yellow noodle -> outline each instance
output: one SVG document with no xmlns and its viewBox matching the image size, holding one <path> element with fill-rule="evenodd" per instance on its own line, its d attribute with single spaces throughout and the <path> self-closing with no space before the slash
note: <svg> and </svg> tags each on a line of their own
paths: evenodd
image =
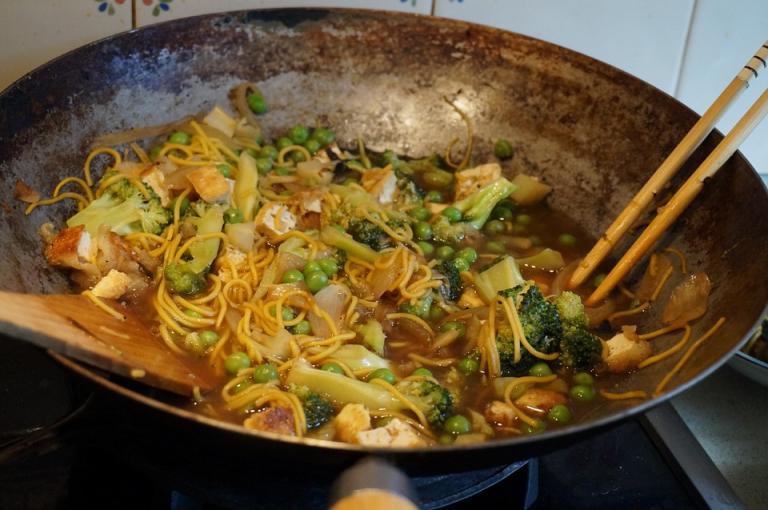
<svg viewBox="0 0 768 510">
<path fill-rule="evenodd" d="M 599 390 L 600 395 L 609 400 L 617 400 L 640 399 L 648 399 L 648 394 L 644 391 L 640 390 L 634 391 L 630 391 L 619 393 L 615 393 Z"/>
<path fill-rule="evenodd" d="M 118 320 L 126 320 L 125 315 L 118 311 L 113 308 L 91 292 L 90 290 L 86 290 L 81 293 L 99 308 Z"/>
<path fill-rule="evenodd" d="M 675 345 L 642 361 L 642 362 L 638 364 L 638 368 L 641 369 L 645 367 L 661 361 L 673 355 L 681 350 L 687 342 L 691 334 L 691 328 L 687 323 L 685 326 L 685 331 L 680 340 Z"/>
</svg>

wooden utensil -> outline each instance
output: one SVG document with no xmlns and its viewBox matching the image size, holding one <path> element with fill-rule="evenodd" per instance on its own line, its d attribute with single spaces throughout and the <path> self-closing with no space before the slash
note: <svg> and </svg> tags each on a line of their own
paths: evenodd
<svg viewBox="0 0 768 510">
<path fill-rule="evenodd" d="M 190 397 L 196 385 L 202 392 L 211 389 L 213 384 L 194 362 L 183 358 L 170 351 L 158 337 L 150 331 L 139 316 L 118 304 L 111 304 L 125 315 L 125 320 L 119 320 L 99 309 L 86 298 L 80 295 L 44 295 L 24 294 L 0 291 L 0 332 L 13 336 L 119 375 L 132 378 L 148 385 Z"/>
</svg>

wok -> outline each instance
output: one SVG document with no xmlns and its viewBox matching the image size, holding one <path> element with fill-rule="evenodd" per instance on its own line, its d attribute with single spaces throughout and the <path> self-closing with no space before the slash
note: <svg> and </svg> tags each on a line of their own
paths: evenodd
<svg viewBox="0 0 768 510">
<path fill-rule="evenodd" d="M 11 194 L 17 178 L 46 193 L 65 175 L 79 173 L 88 145 L 98 134 L 173 120 L 225 103 L 228 89 L 244 80 L 259 82 L 272 110 L 263 117 L 265 130 L 272 133 L 298 122 L 331 125 L 344 145 L 362 135 L 370 148 L 420 156 L 443 149 L 448 140 L 463 134 L 463 124 L 441 98 L 448 95 L 471 117 L 475 128 L 475 160 L 481 162 L 492 152 L 492 140 L 501 136 L 513 141 L 517 153 L 504 171 L 536 174 L 555 188 L 548 202 L 577 221 L 597 237 L 695 121 L 697 115 L 669 96 L 622 71 L 560 47 L 527 37 L 461 22 L 403 14 L 338 10 L 268 10 L 204 16 L 160 24 L 121 34 L 70 52 L 17 81 L 0 96 L 0 175 L 3 210 L 0 230 L 0 285 L 3 289 L 31 293 L 69 292 L 68 278 L 45 264 L 37 231 L 42 222 L 59 223 L 71 211 L 69 203 L 36 209 L 29 218 Z M 749 163 L 737 153 L 661 241 L 662 246 L 674 245 L 688 254 L 691 270 L 707 272 L 714 284 L 708 314 L 694 325 L 694 337 L 723 315 L 728 319 L 716 337 L 703 345 L 662 396 L 649 401 L 599 402 L 586 421 L 538 435 L 500 440 L 478 445 L 409 450 L 381 450 L 259 433 L 191 413 L 179 401 L 64 358 L 58 358 L 71 369 L 146 409 L 176 443 L 193 437 L 196 445 L 236 444 L 239 452 L 255 451 L 304 466 L 341 467 L 372 451 L 386 456 L 410 472 L 451 470 L 504 463 L 553 449 L 601 427 L 645 411 L 695 384 L 722 364 L 755 328 L 768 300 L 761 255 L 768 252 L 768 222 L 751 219 L 768 217 L 766 190 Z M 671 359 L 626 377 L 617 389 L 651 389 L 675 361 Z M 680 174 L 684 177 L 722 137 L 714 132 Z M 652 313 L 642 319 L 639 327 L 649 329 L 659 321 Z"/>
</svg>

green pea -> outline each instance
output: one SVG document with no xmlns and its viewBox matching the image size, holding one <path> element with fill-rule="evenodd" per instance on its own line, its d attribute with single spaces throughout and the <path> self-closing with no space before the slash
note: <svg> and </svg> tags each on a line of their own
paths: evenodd
<svg viewBox="0 0 768 510">
<path fill-rule="evenodd" d="M 150 159 L 150 160 L 155 161 L 160 157 L 160 153 L 162 149 L 162 145 L 153 146 L 148 155 Z"/>
<path fill-rule="evenodd" d="M 303 281 L 305 277 L 303 273 L 296 269 L 292 269 L 285 271 L 282 277 L 282 282 L 288 284 L 297 283 Z"/>
<path fill-rule="evenodd" d="M 547 417 L 550 421 L 563 424 L 569 422 L 571 419 L 571 413 L 570 409 L 566 406 L 562 404 L 558 404 L 549 409 L 547 413 Z"/>
<path fill-rule="evenodd" d="M 447 434 L 441 434 L 438 438 L 438 443 L 442 445 L 449 445 L 454 443 L 455 438 L 456 437 L 451 434 L 445 433 Z"/>
<path fill-rule="evenodd" d="M 307 274 L 305 274 L 306 284 L 308 288 L 312 293 L 316 293 L 328 285 L 329 281 L 328 276 L 322 271 L 318 271 Z"/>
<path fill-rule="evenodd" d="M 499 220 L 491 220 L 485 224 L 483 229 L 487 235 L 494 235 L 499 234 L 504 232 L 506 227 L 503 221 Z"/>
<path fill-rule="evenodd" d="M 575 245 L 577 241 L 576 237 L 570 234 L 565 233 L 567 234 L 562 234 L 558 237 L 558 241 L 561 245 L 569 247 L 571 247 Z"/>
<path fill-rule="evenodd" d="M 259 151 L 251 147 L 247 147 L 249 148 L 244 149 L 244 152 L 249 155 L 255 159 L 260 158 Z"/>
<path fill-rule="evenodd" d="M 188 317 L 195 318 L 202 318 L 202 315 L 198 312 L 194 310 L 190 309 L 185 309 L 184 312 Z"/>
<path fill-rule="evenodd" d="M 321 149 L 321 145 L 317 140 L 313 139 L 308 139 L 303 145 L 307 150 L 310 154 L 314 155 L 315 154 Z"/>
<path fill-rule="evenodd" d="M 526 214 L 518 214 L 515 219 L 516 223 L 523 225 L 528 225 L 532 222 L 532 218 L 530 215 Z"/>
<path fill-rule="evenodd" d="M 453 180 L 453 174 L 442 170 L 432 170 L 422 174 L 422 180 L 425 186 L 429 188 L 445 188 L 450 185 Z"/>
<path fill-rule="evenodd" d="M 425 256 L 428 256 L 433 254 L 435 250 L 434 246 L 430 243 L 425 241 L 418 241 L 418 243 L 417 243 Z"/>
<path fill-rule="evenodd" d="M 314 129 L 311 138 L 318 141 L 321 146 L 327 146 L 335 141 L 335 133 L 329 129 L 321 127 Z"/>
<path fill-rule="evenodd" d="M 494 153 L 496 157 L 502 160 L 510 159 L 513 155 L 514 151 L 511 144 L 508 140 L 504 139 L 498 139 L 494 146 Z"/>
<path fill-rule="evenodd" d="M 471 430 L 471 424 L 467 418 L 461 415 L 455 415 L 446 419 L 443 426 L 443 429 L 450 434 L 457 435 L 469 433 Z"/>
<path fill-rule="evenodd" d="M 277 140 L 276 145 L 276 147 L 279 151 L 285 148 L 294 145 L 294 141 L 287 137 L 281 137 Z"/>
<path fill-rule="evenodd" d="M 315 272 L 322 271 L 322 267 L 320 266 L 319 261 L 310 261 L 305 264 L 303 271 L 305 276 L 305 277 L 310 273 Z"/>
<path fill-rule="evenodd" d="M 415 224 L 413 228 L 416 239 L 424 241 L 429 241 L 432 237 L 432 229 L 430 224 L 423 221 L 420 221 Z"/>
<path fill-rule="evenodd" d="M 274 146 L 270 145 L 266 145 L 260 149 L 259 154 L 260 157 L 267 158 L 274 160 L 277 158 L 279 150 Z"/>
<path fill-rule="evenodd" d="M 534 434 L 542 432 L 546 429 L 546 423 L 541 420 L 535 419 L 535 425 L 532 426 L 526 423 L 522 423 L 520 427 L 521 431 L 526 434 Z"/>
<path fill-rule="evenodd" d="M 219 335 L 214 331 L 208 330 L 204 330 L 199 333 L 199 338 L 203 345 L 206 349 L 212 347 L 217 343 L 219 339 Z"/>
<path fill-rule="evenodd" d="M 244 222 L 244 217 L 243 212 L 236 208 L 228 208 L 224 213 L 224 219 L 225 223 L 232 224 L 236 224 Z"/>
<path fill-rule="evenodd" d="M 184 197 L 181 203 L 179 211 L 180 215 L 184 215 L 187 211 L 190 205 L 190 203 L 187 197 Z M 177 201 L 179 197 L 175 198 L 171 206 L 171 210 L 175 209 L 176 199 Z"/>
<path fill-rule="evenodd" d="M 471 247 L 465 247 L 457 252 L 456 255 L 457 258 L 461 258 L 467 261 L 470 265 L 477 261 L 478 255 L 475 249 Z"/>
<path fill-rule="evenodd" d="M 321 370 L 341 375 L 345 375 L 345 373 L 341 366 L 337 363 L 333 362 L 327 362 L 321 366 Z"/>
<path fill-rule="evenodd" d="M 216 168 L 223 177 L 227 178 L 231 178 L 232 174 L 232 171 L 230 166 L 226 164 L 218 164 Z"/>
<path fill-rule="evenodd" d="M 367 380 L 369 382 L 376 379 L 381 379 L 391 384 L 396 384 L 396 377 L 393 372 L 385 368 L 381 368 L 374 371 L 368 375 Z"/>
<path fill-rule="evenodd" d="M 431 305 L 429 312 L 429 319 L 434 322 L 441 320 L 445 315 L 445 311 L 441 307 L 437 305 Z"/>
<path fill-rule="evenodd" d="M 431 217 L 431 212 L 425 207 L 417 207 L 412 209 L 409 213 L 412 217 L 420 221 L 428 221 Z"/>
<path fill-rule="evenodd" d="M 295 163 L 299 163 L 305 161 L 307 159 L 304 153 L 298 150 L 297 150 L 290 152 L 289 159 Z"/>
<path fill-rule="evenodd" d="M 526 225 L 521 224 L 517 223 L 519 224 L 515 224 L 512 226 L 512 230 L 514 233 L 523 235 L 527 233 L 528 231 L 528 226 Z"/>
<path fill-rule="evenodd" d="M 533 235 L 529 237 L 529 239 L 533 246 L 541 246 L 543 243 L 542 239 L 539 236 Z"/>
<path fill-rule="evenodd" d="M 421 367 L 414 370 L 411 375 L 415 376 L 424 377 L 433 377 L 433 376 L 432 372 L 428 369 L 424 367 Z"/>
<path fill-rule="evenodd" d="M 176 131 L 169 136 L 169 142 L 174 144 L 187 145 L 191 144 L 191 139 L 190 135 L 185 132 L 181 131 Z"/>
<path fill-rule="evenodd" d="M 307 127 L 302 125 L 295 125 L 290 129 L 288 133 L 288 137 L 296 144 L 300 145 L 304 143 L 308 140 L 309 136 L 309 131 Z"/>
<path fill-rule="evenodd" d="M 246 99 L 249 107 L 255 114 L 262 114 L 267 112 L 268 108 L 265 100 L 262 95 L 254 92 L 248 95 Z"/>
<path fill-rule="evenodd" d="M 257 169 L 260 175 L 265 175 L 270 172 L 273 166 L 273 162 L 272 159 L 264 157 L 260 157 L 255 160 Z"/>
<path fill-rule="evenodd" d="M 426 193 L 424 200 L 427 202 L 442 203 L 444 199 L 442 193 L 436 190 L 431 190 Z"/>
<path fill-rule="evenodd" d="M 252 380 L 248 379 L 244 379 L 239 382 L 233 387 L 232 392 L 233 394 L 237 394 L 239 393 L 245 389 L 253 385 L 253 384 Z"/>
<path fill-rule="evenodd" d="M 457 364 L 457 369 L 461 372 L 466 375 L 470 375 L 477 372 L 479 369 L 479 361 L 473 357 L 463 357 Z"/>
<path fill-rule="evenodd" d="M 456 207 L 450 206 L 442 210 L 441 213 L 444 216 L 452 223 L 456 223 L 462 220 L 462 213 Z"/>
<path fill-rule="evenodd" d="M 464 258 L 456 257 L 451 262 L 456 269 L 460 272 L 468 271 L 470 268 L 470 264 Z"/>
<path fill-rule="evenodd" d="M 258 365 L 254 368 L 253 376 L 253 380 L 257 383 L 266 383 L 270 381 L 278 379 L 278 371 L 276 365 L 269 363 Z"/>
<path fill-rule="evenodd" d="M 575 400 L 581 402 L 587 402 L 592 401 L 595 395 L 595 392 L 592 386 L 578 384 L 571 387 L 570 392 L 571 397 Z"/>
<path fill-rule="evenodd" d="M 312 331 L 310 322 L 306 320 L 302 320 L 290 328 L 293 334 L 300 335 L 309 335 Z"/>
<path fill-rule="evenodd" d="M 446 245 L 438 247 L 435 253 L 437 258 L 442 260 L 446 260 L 452 257 L 455 252 L 454 248 Z"/>
<path fill-rule="evenodd" d="M 502 241 L 488 241 L 485 246 L 486 250 L 492 253 L 498 254 L 502 254 L 506 252 L 506 247 Z"/>
<path fill-rule="evenodd" d="M 293 309 L 289 307 L 286 307 L 281 309 L 281 314 L 283 321 L 290 321 L 294 319 L 295 317 L 295 313 Z"/>
<path fill-rule="evenodd" d="M 450 321 L 443 324 L 439 328 L 441 332 L 451 331 L 454 330 L 459 332 L 459 336 L 464 336 L 466 331 L 466 327 L 464 323 L 456 321 Z"/>
<path fill-rule="evenodd" d="M 188 351 L 199 356 L 203 356 L 208 347 L 204 346 L 202 341 L 197 333 L 190 333 L 185 336 L 183 343 L 184 348 Z"/>
<path fill-rule="evenodd" d="M 227 372 L 231 375 L 236 375 L 241 370 L 250 366 L 251 362 L 250 358 L 247 354 L 243 352 L 238 351 L 229 355 L 225 360 L 224 365 Z"/>
<path fill-rule="evenodd" d="M 536 362 L 529 370 L 529 375 L 536 377 L 544 377 L 550 375 L 553 373 L 549 365 L 543 362 Z"/>
<path fill-rule="evenodd" d="M 501 205 L 494 208 L 491 215 L 493 219 L 504 220 L 508 220 L 512 219 L 513 213 L 512 208 L 505 205 Z"/>
<path fill-rule="evenodd" d="M 594 277 L 592 281 L 592 285 L 596 288 L 600 286 L 607 276 L 605 273 L 600 273 Z"/>
<path fill-rule="evenodd" d="M 417 306 L 408 302 L 405 302 L 400 304 L 398 308 L 401 312 L 410 314 L 414 315 L 418 315 L 419 311 Z"/>
<path fill-rule="evenodd" d="M 594 382 L 593 376 L 587 372 L 578 372 L 573 375 L 572 381 L 575 385 L 592 386 Z"/>
<path fill-rule="evenodd" d="M 281 166 L 273 168 L 273 172 L 277 175 L 285 176 L 287 175 L 291 175 L 293 174 L 293 170 L 289 168 Z"/>
<path fill-rule="evenodd" d="M 334 275 L 338 272 L 339 268 L 337 262 L 332 258 L 328 257 L 328 258 L 319 259 L 318 263 L 321 269 L 326 275 L 330 277 Z"/>
</svg>

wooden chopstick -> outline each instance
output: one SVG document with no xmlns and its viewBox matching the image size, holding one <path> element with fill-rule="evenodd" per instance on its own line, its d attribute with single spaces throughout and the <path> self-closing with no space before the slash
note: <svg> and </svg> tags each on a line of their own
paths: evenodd
<svg viewBox="0 0 768 510">
<path fill-rule="evenodd" d="M 712 152 L 664 206 L 659 211 L 656 217 L 642 233 L 598 287 L 586 301 L 586 305 L 593 306 L 605 298 L 612 289 L 620 282 L 694 199 L 702 189 L 706 180 L 714 175 L 733 154 L 747 137 L 768 113 L 768 87 Z"/>
<path fill-rule="evenodd" d="M 575 270 L 569 281 L 570 287 L 574 288 L 582 284 L 592 273 L 648 206 L 658 192 L 675 174 L 692 153 L 703 141 L 726 110 L 749 84 L 749 80 L 757 76 L 757 70 L 765 66 L 768 59 L 768 41 L 765 43 L 739 72 L 659 167 L 605 232 Z"/>
</svg>

